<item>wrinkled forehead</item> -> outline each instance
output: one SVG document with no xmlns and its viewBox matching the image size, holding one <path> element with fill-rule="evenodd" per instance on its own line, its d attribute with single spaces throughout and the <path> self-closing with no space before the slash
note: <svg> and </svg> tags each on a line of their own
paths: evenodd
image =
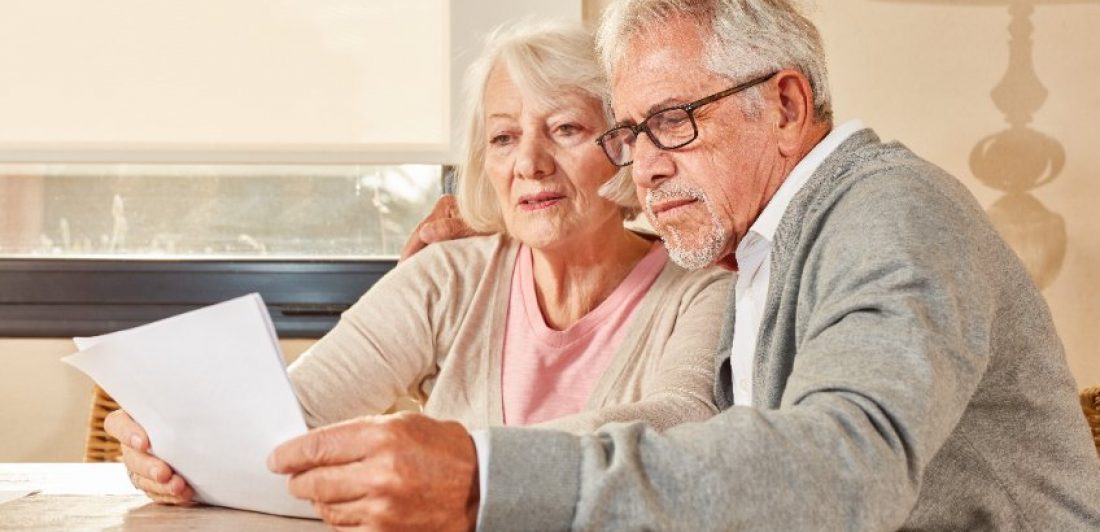
<svg viewBox="0 0 1100 532">
<path fill-rule="evenodd" d="M 706 45 L 696 31 L 685 31 L 674 26 L 662 30 L 636 35 L 627 42 L 619 56 L 612 66 L 611 79 L 611 105 L 618 120 L 628 115 L 636 119 L 642 117 L 654 106 L 677 101 L 685 102 L 699 97 L 718 80 L 723 79 L 707 68 L 705 53 Z"/>
</svg>

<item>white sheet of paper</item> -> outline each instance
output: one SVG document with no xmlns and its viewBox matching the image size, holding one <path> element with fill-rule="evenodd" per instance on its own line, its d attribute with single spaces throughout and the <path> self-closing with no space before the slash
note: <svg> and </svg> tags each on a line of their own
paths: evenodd
<svg viewBox="0 0 1100 532">
<path fill-rule="evenodd" d="M 287 376 L 274 330 L 260 295 L 252 294 L 135 328 L 93 338 L 74 338 L 80 351 L 62 359 L 90 376 L 126 410 L 148 433 L 153 453 L 170 464 L 192 486 L 199 500 L 209 504 L 289 516 L 318 518 L 311 505 L 288 494 L 286 476 L 271 474 L 264 462 L 275 446 L 308 430 Z"/>
</svg>

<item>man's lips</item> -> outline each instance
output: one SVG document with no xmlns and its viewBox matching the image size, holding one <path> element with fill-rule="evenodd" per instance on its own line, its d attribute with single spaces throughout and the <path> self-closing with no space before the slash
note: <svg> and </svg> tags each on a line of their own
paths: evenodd
<svg viewBox="0 0 1100 532">
<path fill-rule="evenodd" d="M 696 203 L 698 200 L 694 198 L 685 198 L 681 199 L 671 200 L 653 205 L 651 209 L 652 214 L 656 217 L 660 217 L 670 215 L 675 211 L 683 207 Z"/>
</svg>

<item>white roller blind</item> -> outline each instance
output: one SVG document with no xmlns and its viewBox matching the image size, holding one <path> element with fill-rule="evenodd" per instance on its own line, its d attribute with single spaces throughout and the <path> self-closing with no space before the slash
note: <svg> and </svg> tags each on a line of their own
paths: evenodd
<svg viewBox="0 0 1100 532">
<path fill-rule="evenodd" d="M 517 15 L 579 18 L 580 2 L 451 0 L 0 0 L 0 161 L 293 162 L 451 162 L 457 83 L 485 29 Z"/>
</svg>

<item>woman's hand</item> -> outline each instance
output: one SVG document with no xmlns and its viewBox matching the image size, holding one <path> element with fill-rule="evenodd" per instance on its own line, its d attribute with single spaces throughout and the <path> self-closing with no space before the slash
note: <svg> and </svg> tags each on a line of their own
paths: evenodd
<svg viewBox="0 0 1100 532">
<path fill-rule="evenodd" d="M 131 481 L 135 487 L 142 490 L 152 499 L 160 504 L 183 505 L 193 505 L 194 492 L 182 477 L 175 473 L 169 465 L 149 452 L 149 439 L 143 428 L 139 425 L 123 410 L 117 410 L 107 416 L 104 423 L 106 432 L 120 441 L 123 459 Z"/>
</svg>

